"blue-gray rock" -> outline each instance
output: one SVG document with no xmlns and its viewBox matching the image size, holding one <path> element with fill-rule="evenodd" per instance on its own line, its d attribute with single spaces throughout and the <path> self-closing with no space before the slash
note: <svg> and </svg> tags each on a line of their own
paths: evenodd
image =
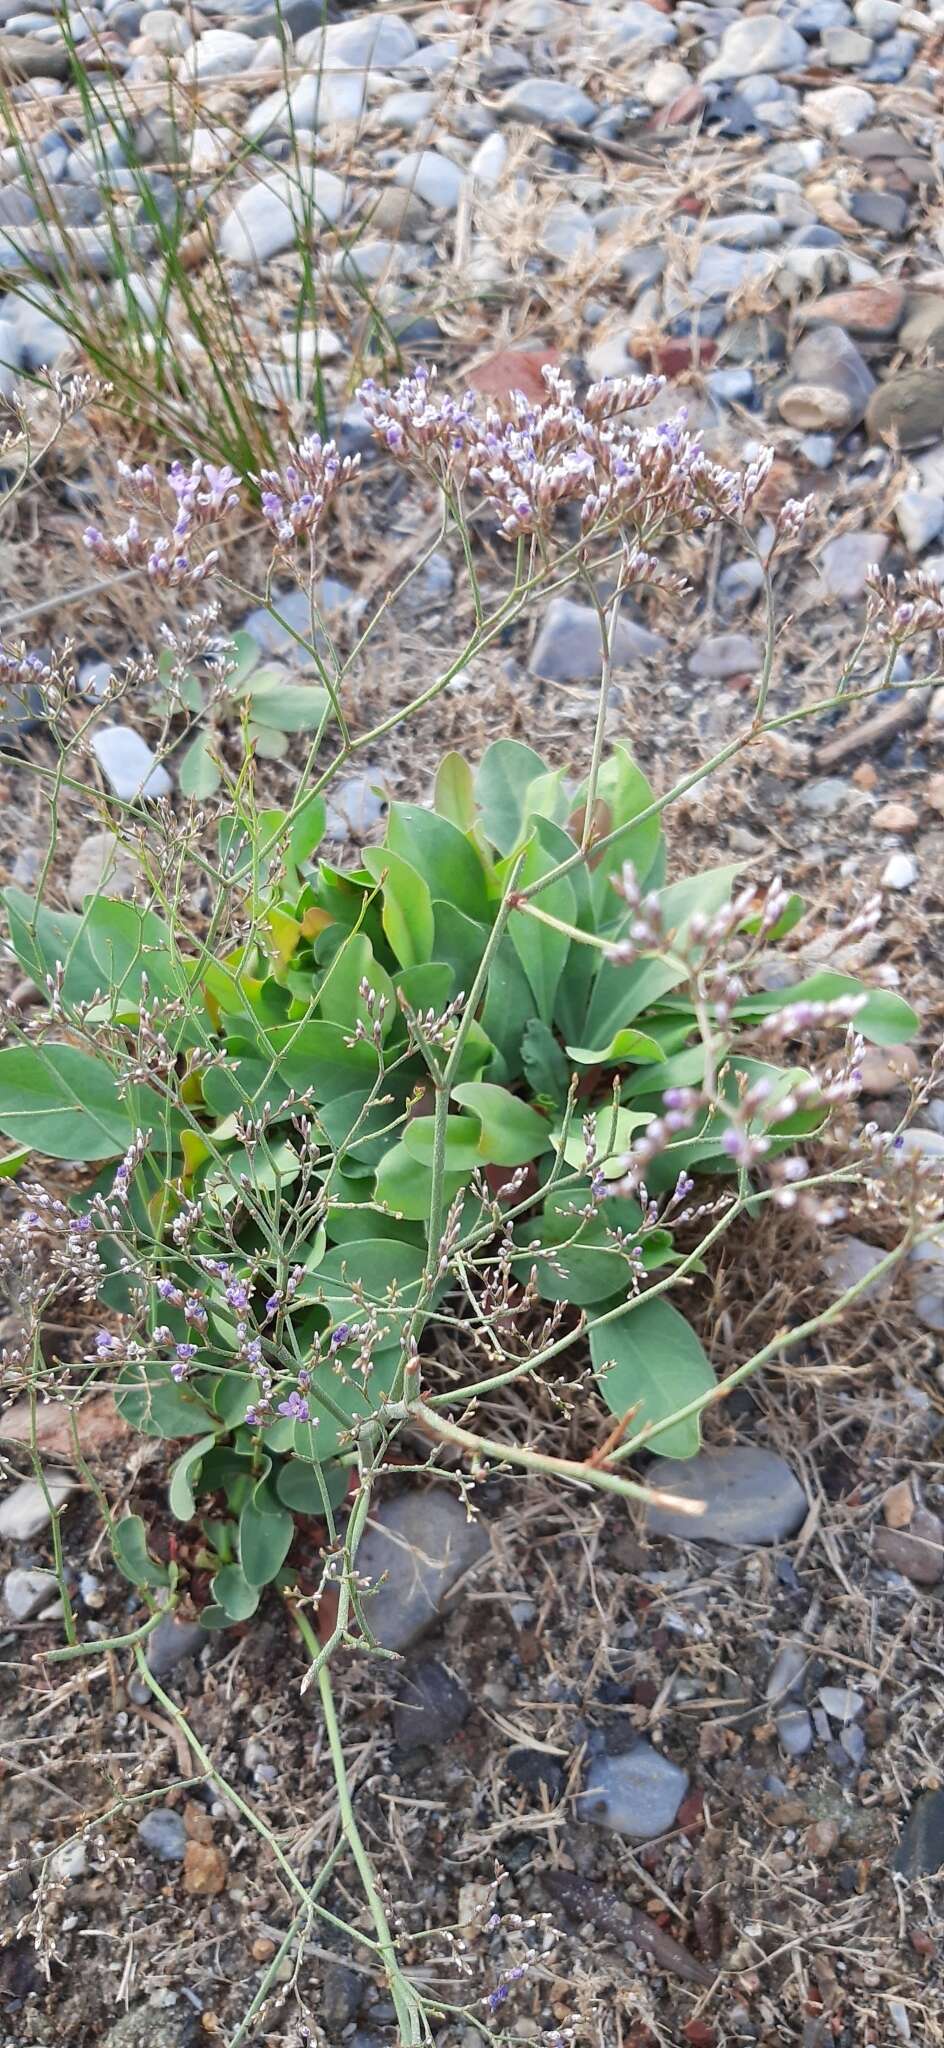
<svg viewBox="0 0 944 2048">
<path fill-rule="evenodd" d="M 878 529 L 845 533 L 826 543 L 819 555 L 817 563 L 820 586 L 829 596 L 851 601 L 863 595 L 870 567 L 881 564 L 888 547 L 888 537 Z"/>
<path fill-rule="evenodd" d="M 358 120 L 363 112 L 365 97 L 364 73 L 336 71 L 306 74 L 288 93 L 279 88 L 265 97 L 253 110 L 244 124 L 244 131 L 249 140 L 258 140 L 269 134 L 315 131 L 319 128 Z"/>
<path fill-rule="evenodd" d="M 196 1655 L 208 1640 L 206 1632 L 198 1623 L 179 1620 L 173 1615 L 165 1615 L 148 1638 L 146 1655 L 148 1666 L 154 1677 L 161 1679 L 170 1674 L 185 1657 Z"/>
<path fill-rule="evenodd" d="M 320 223 L 334 224 L 340 216 L 347 200 L 345 183 L 318 163 L 287 172 L 277 172 L 267 178 L 254 181 L 231 207 L 219 229 L 219 249 L 224 256 L 245 265 L 261 264 L 291 247 L 302 236 L 306 242 L 318 235 Z"/>
<path fill-rule="evenodd" d="M 587 1774 L 586 1785 L 577 1802 L 578 1817 L 605 1827 L 635 1842 L 648 1841 L 670 1830 L 688 1789 L 689 1775 L 644 1740 L 629 1752 L 616 1756 L 602 1755 L 593 1762 Z"/>
<path fill-rule="evenodd" d="M 911 553 L 917 554 L 939 536 L 944 526 L 944 499 L 935 492 L 914 489 L 904 491 L 895 503 L 895 515 L 904 540 Z"/>
<path fill-rule="evenodd" d="M 775 1718 L 778 1739 L 785 1754 L 792 1758 L 799 1758 L 807 1754 L 812 1747 L 814 1739 L 813 1724 L 809 1713 L 803 1707 L 787 1707 L 780 1710 Z"/>
<path fill-rule="evenodd" d="M 13 1543 L 28 1542 L 47 1528 L 51 1518 L 46 1496 L 37 1481 L 29 1479 L 19 1482 L 0 1504 L 0 1538 Z M 45 1489 L 54 1507 L 61 1507 L 75 1490 L 75 1482 L 69 1475 L 56 1471 L 45 1473 Z"/>
<path fill-rule="evenodd" d="M 514 83 L 502 96 L 499 105 L 500 112 L 510 118 L 535 125 L 585 127 L 593 120 L 598 110 L 595 102 L 580 89 L 560 79 L 531 77 Z"/>
<path fill-rule="evenodd" d="M 800 1644 L 789 1641 L 783 1644 L 771 1669 L 765 1686 L 765 1698 L 772 1703 L 776 1703 L 798 1689 L 808 1665 L 808 1653 Z"/>
<path fill-rule="evenodd" d="M 33 1618 L 60 1596 L 56 1575 L 51 1571 L 15 1567 L 6 1573 L 3 1584 L 3 1600 L 8 1612 L 14 1620 L 22 1622 Z"/>
<path fill-rule="evenodd" d="M 893 1870 L 907 1878 L 937 1874 L 944 1866 L 944 1789 L 922 1793 L 912 1808 L 901 1836 L 892 1866 Z"/>
<path fill-rule="evenodd" d="M 858 1719 L 863 1712 L 865 1703 L 862 1694 L 853 1689 L 840 1686 L 824 1685 L 819 1688 L 818 1695 L 819 1702 L 832 1720 L 844 1723 Z"/>
<path fill-rule="evenodd" d="M 658 1505 L 646 1505 L 646 1525 L 652 1534 L 692 1541 L 708 1540 L 740 1546 L 781 1542 L 794 1533 L 808 1513 L 807 1495 L 785 1460 L 765 1448 L 747 1444 L 724 1449 L 704 1450 L 688 1461 L 662 1460 L 652 1476 L 660 1491 L 680 1497 L 698 1507 L 694 1513 Z"/>
<path fill-rule="evenodd" d="M 458 205 L 465 181 L 465 171 L 449 158 L 433 149 L 409 152 L 401 158 L 394 172 L 393 181 L 395 185 L 416 195 L 426 205 L 435 210 L 454 212 Z"/>
<path fill-rule="evenodd" d="M 418 47 L 418 38 L 412 26 L 399 15 L 379 13 L 362 13 L 352 20 L 335 22 L 301 37 L 296 46 L 296 57 L 305 64 L 324 69 L 345 66 L 358 69 L 390 70 L 414 54 Z"/>
<path fill-rule="evenodd" d="M 702 248 L 688 285 L 690 296 L 698 301 L 726 299 L 749 280 L 764 277 L 769 272 L 771 259 L 763 250 L 755 248 L 732 248 L 721 242 L 708 243 Z"/>
<path fill-rule="evenodd" d="M 771 246 L 782 239 L 783 227 L 782 221 L 773 214 L 743 211 L 706 221 L 702 230 L 702 240 L 721 243 L 740 250 L 756 249 Z"/>
<path fill-rule="evenodd" d="M 462 1727 L 471 1710 L 471 1702 L 465 1690 L 445 1667 L 435 1659 L 425 1659 L 414 1667 L 405 1677 L 393 1719 L 394 1738 L 400 1748 L 406 1750 L 422 1747 L 439 1749 Z"/>
<path fill-rule="evenodd" d="M 724 30 L 718 57 L 701 72 L 701 84 L 744 79 L 753 74 L 764 73 L 775 75 L 779 72 L 803 69 L 807 61 L 807 51 L 802 36 L 781 17 L 772 14 L 754 16 L 736 20 Z"/>
<path fill-rule="evenodd" d="M 828 323 L 804 335 L 792 357 L 790 382 L 777 401 L 782 418 L 790 425 L 802 430 L 847 432 L 861 421 L 876 385 L 869 368 L 850 336 L 836 323 Z"/>
<path fill-rule="evenodd" d="M 137 1826 L 137 1835 L 146 1848 L 162 1862 L 179 1862 L 184 1860 L 187 1839 L 182 1817 L 175 1809 L 165 1808 L 154 1808 L 147 1812 Z"/>
<path fill-rule="evenodd" d="M 599 681 L 601 668 L 602 644 L 599 619 L 592 607 L 579 605 L 568 599 L 562 597 L 553 599 L 545 614 L 529 660 L 530 672 L 549 682 L 568 683 L 586 683 Z M 629 620 L 619 619 L 613 639 L 613 663 L 615 667 L 632 666 L 644 658 L 651 658 L 666 651 L 667 643 L 662 637 Z"/>
<path fill-rule="evenodd" d="M 743 674 L 754 675 L 759 669 L 763 658 L 760 643 L 748 635 L 737 633 L 726 633 L 709 636 L 701 641 L 689 661 L 689 671 L 698 678 L 723 680 Z"/>
<path fill-rule="evenodd" d="M 480 1522 L 469 1522 L 464 1508 L 454 1496 L 438 1489 L 403 1493 L 381 1506 L 370 1519 L 358 1550 L 358 1572 L 372 1582 L 372 1590 L 363 1596 L 368 1623 L 382 1647 L 404 1651 L 438 1620 L 444 1601 L 460 1577 L 489 1551 L 488 1533 Z"/>
<path fill-rule="evenodd" d="M 154 753 L 143 737 L 129 727 L 106 724 L 93 731 L 91 745 L 101 768 L 114 793 L 121 799 L 130 800 L 140 797 L 155 798 L 169 794 L 172 787 L 170 778 L 165 768 L 157 762 Z"/>
<path fill-rule="evenodd" d="M 806 434 L 798 441 L 798 450 L 812 467 L 820 472 L 831 467 L 835 459 L 836 445 L 835 437 L 828 434 Z"/>
</svg>

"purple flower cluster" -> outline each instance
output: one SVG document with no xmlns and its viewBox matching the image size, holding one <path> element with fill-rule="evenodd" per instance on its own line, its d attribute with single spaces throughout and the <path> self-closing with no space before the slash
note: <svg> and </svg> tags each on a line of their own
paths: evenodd
<svg viewBox="0 0 944 2048">
<path fill-rule="evenodd" d="M 360 456 L 341 457 L 334 441 L 323 442 L 318 434 L 312 434 L 290 450 L 290 459 L 281 470 L 263 470 L 255 480 L 261 488 L 261 504 L 264 517 L 281 543 L 290 544 L 303 537 L 312 537 L 318 529 L 328 506 L 337 493 L 359 471 Z"/>
<path fill-rule="evenodd" d="M 164 532 L 145 532 L 135 510 L 122 534 L 106 536 L 98 527 L 87 527 L 84 537 L 86 547 L 101 563 L 118 568 L 144 567 L 151 581 L 163 588 L 194 590 L 218 565 L 219 553 L 214 547 L 199 555 L 192 552 L 195 539 L 221 524 L 241 505 L 237 479 L 229 466 L 217 466 L 196 457 L 188 469 L 178 459 L 161 478 L 149 464 L 135 469 L 125 463 L 118 466 L 126 497 L 137 507 L 146 509 L 164 523 Z"/>
</svg>

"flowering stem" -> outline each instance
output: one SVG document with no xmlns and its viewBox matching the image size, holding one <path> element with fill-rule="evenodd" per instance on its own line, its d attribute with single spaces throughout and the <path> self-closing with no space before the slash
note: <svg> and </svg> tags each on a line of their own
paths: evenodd
<svg viewBox="0 0 944 2048">
<path fill-rule="evenodd" d="M 321 1660 L 318 1675 L 319 1691 L 334 1774 L 343 1832 L 355 1861 L 377 1934 L 377 1950 L 384 1963 L 390 1992 L 396 2011 L 402 2048 L 413 2048 L 422 2041 L 421 2008 L 416 1995 L 400 1969 L 394 1940 L 377 1885 L 372 1865 L 361 1836 L 354 1813 L 328 1663 Z M 314 1662 L 318 1661 L 319 1647 L 309 1621 L 303 1611 L 289 1604 L 292 1617 Z"/>
<path fill-rule="evenodd" d="M 476 1435 L 443 1417 L 425 1403 L 417 1402 L 403 1407 L 403 1419 L 420 1424 L 441 1440 L 451 1443 L 479 1458 L 486 1458 L 585 1485 L 591 1489 L 611 1493 L 626 1499 L 669 1507 L 676 1512 L 695 1513 L 691 1503 L 635 1482 L 626 1481 L 621 1476 L 594 1466 L 591 1462 L 558 1458 Z"/>
</svg>

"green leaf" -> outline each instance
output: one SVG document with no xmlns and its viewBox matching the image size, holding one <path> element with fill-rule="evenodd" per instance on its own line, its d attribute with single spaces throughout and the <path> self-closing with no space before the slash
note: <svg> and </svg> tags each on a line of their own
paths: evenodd
<svg viewBox="0 0 944 2048">
<path fill-rule="evenodd" d="M 624 1027 L 616 1031 L 608 1046 L 598 1049 L 568 1044 L 566 1053 L 579 1065 L 597 1066 L 664 1062 L 665 1056 L 661 1045 L 651 1036 L 632 1027 Z M 662 1085 L 657 1077 L 653 1077 L 650 1086 Z"/>
<path fill-rule="evenodd" d="M 23 971 L 45 992 L 47 977 L 54 977 L 60 964 L 65 968 L 61 995 L 68 1010 L 102 992 L 102 975 L 89 945 L 84 917 L 70 912 L 51 910 L 12 885 L 1 893 L 8 914 L 11 946 Z"/>
<path fill-rule="evenodd" d="M 355 1332 L 369 1316 L 372 1308 L 380 1310 L 381 1325 L 387 1321 L 395 1337 L 412 1314 L 418 1299 L 425 1263 L 424 1253 L 409 1242 L 370 1239 L 329 1247 L 313 1272 L 306 1272 L 298 1286 L 296 1300 L 322 1302 L 334 1325 L 345 1323 Z"/>
<path fill-rule="evenodd" d="M 317 794 L 308 798 L 298 811 L 290 828 L 288 851 L 288 860 L 291 865 L 299 869 L 309 862 L 323 838 L 326 822 L 326 806 L 323 797 Z"/>
<path fill-rule="evenodd" d="M 310 1464 L 333 1459 L 348 1435 L 351 1421 L 366 1421 L 382 1410 L 384 1400 L 393 1390 L 400 1372 L 401 1349 L 398 1343 L 374 1356 L 366 1383 L 349 1373 L 343 1378 L 334 1364 L 325 1364 L 314 1369 L 307 1397 L 312 1421 L 295 1423 L 295 1449 L 297 1456 Z M 348 1365 L 353 1361 L 354 1351 L 348 1346 L 346 1357 Z M 345 1421 L 338 1421 L 338 1410 L 343 1412 Z M 346 1362 L 342 1351 L 341 1362 Z"/>
<path fill-rule="evenodd" d="M 624 1170 L 624 1163 L 636 1131 L 650 1122 L 649 1112 L 632 1111 L 621 1106 L 614 1111 L 611 1103 L 594 1112 L 594 1123 L 597 1151 L 597 1162 L 605 1179 L 618 1179 Z M 584 1168 L 586 1160 L 586 1145 L 582 1125 L 571 1126 L 563 1148 L 563 1156 L 567 1163 L 577 1168 Z M 558 1125 L 554 1137 L 560 1139 L 561 1129 Z"/>
<path fill-rule="evenodd" d="M 374 1023 L 366 1003 L 359 993 L 360 985 L 365 980 L 378 999 L 385 998 L 386 1006 L 383 1021 L 383 1037 L 388 1036 L 394 1021 L 396 1009 L 390 978 L 375 958 L 369 939 L 362 932 L 349 935 L 326 973 L 319 992 L 319 1006 L 324 1020 L 337 1026 L 346 1034 L 352 1033 L 358 1020 L 370 1034 Z"/>
<path fill-rule="evenodd" d="M 551 1148 L 551 1129 L 549 1123 L 538 1111 L 503 1088 L 489 1082 L 466 1082 L 453 1089 L 454 1098 L 480 1118 L 482 1129 L 478 1156 L 488 1163 L 510 1166 L 526 1164 Z"/>
<path fill-rule="evenodd" d="M 548 1203 L 540 1219 L 523 1222 L 515 1231 L 516 1242 L 522 1247 L 522 1255 L 512 1262 L 517 1276 L 524 1282 L 533 1266 L 541 1296 L 548 1301 L 561 1301 L 584 1307 L 610 1301 L 630 1287 L 634 1265 L 608 1235 L 604 1214 L 583 1221 L 580 1214 L 584 1199 L 576 1191 Z"/>
<path fill-rule="evenodd" d="M 388 1207 L 394 1215 L 425 1223 L 429 1216 L 432 1187 L 431 1169 L 413 1158 L 402 1143 L 394 1143 L 384 1157 L 377 1171 L 375 1187 L 375 1201 Z M 444 1178 L 443 1199 L 448 1206 L 469 1178 L 465 1169 L 458 1172 L 447 1173 Z"/>
<path fill-rule="evenodd" d="M 202 800 L 213 795 L 220 786 L 222 779 L 221 771 L 213 755 L 211 733 L 202 729 L 190 743 L 180 758 L 177 768 L 178 787 L 184 796 L 197 800 Z"/>
<path fill-rule="evenodd" d="M 618 1033 L 685 979 L 685 969 L 660 957 L 646 955 L 627 966 L 604 959 L 594 982 L 582 1034 L 582 1049 L 590 1056 L 595 1048 L 605 1052 Z"/>
<path fill-rule="evenodd" d="M 297 1513 L 322 1517 L 328 1505 L 333 1510 L 340 1506 L 347 1494 L 349 1477 L 348 1468 L 337 1463 L 313 1464 L 301 1459 L 291 1459 L 281 1467 L 276 1483 L 279 1499 L 288 1508 Z"/>
<path fill-rule="evenodd" d="M 122 1369 L 117 1380 L 116 1406 L 122 1418 L 143 1435 L 162 1438 L 184 1438 L 202 1435 L 214 1418 L 206 1404 L 191 1385 L 174 1383 L 166 1362 L 155 1360 L 133 1362 Z"/>
<path fill-rule="evenodd" d="M 521 1051 L 522 1062 L 531 1092 L 537 1098 L 558 1108 L 562 1107 L 567 1097 L 570 1079 L 570 1068 L 563 1052 L 549 1027 L 538 1018 L 530 1018 L 523 1035 Z"/>
<path fill-rule="evenodd" d="M 644 1297 L 621 1318 L 590 1331 L 590 1349 L 601 1392 L 611 1412 L 618 1418 L 637 1402 L 640 1408 L 631 1425 L 634 1434 L 645 1423 L 659 1422 L 693 1400 L 713 1392 L 716 1385 L 714 1373 L 694 1331 L 681 1314 L 663 1297 L 648 1300 Z M 659 1431 L 646 1446 L 662 1456 L 686 1458 L 697 1452 L 701 1438 L 698 1415 Z"/>
<path fill-rule="evenodd" d="M 31 1156 L 30 1148 L 24 1146 L 5 1156 L 0 1159 L 0 1179 L 13 1179 Z"/>
<path fill-rule="evenodd" d="M 351 1093 L 359 1084 L 369 1087 L 377 1075 L 379 1063 L 376 1049 L 366 1041 L 347 1045 L 345 1031 L 337 1025 L 316 1021 L 272 1027 L 259 1041 L 259 1053 L 235 1060 L 232 1069 L 210 1069 L 203 1078 L 204 1099 L 215 1115 L 225 1116 L 247 1105 L 269 1100 L 274 1112 L 280 1109 L 290 1091 L 300 1095 L 311 1089 L 314 1102 L 323 1103 L 335 1095 Z"/>
<path fill-rule="evenodd" d="M 423 876 L 435 901 L 437 897 L 452 904 L 468 917 L 480 922 L 491 923 L 491 906 L 486 873 L 478 852 L 468 838 L 447 820 L 418 806 L 395 803 L 390 807 L 386 843 Z"/>
<path fill-rule="evenodd" d="M 280 727 L 262 725 L 252 720 L 247 727 L 246 736 L 258 756 L 264 759 L 281 760 L 287 758 L 290 750 L 288 734 Z"/>
<path fill-rule="evenodd" d="M 329 709 L 330 701 L 325 690 L 319 686 L 292 681 L 281 672 L 267 671 L 250 676 L 237 694 L 250 698 L 252 722 L 257 726 L 272 728 L 284 734 L 315 730 Z"/>
<path fill-rule="evenodd" d="M 243 1571 L 238 1564 L 227 1564 L 216 1573 L 211 1582 L 211 1589 L 220 1608 L 228 1620 L 239 1622 L 249 1619 L 258 1607 L 260 1592 L 258 1585 L 250 1584 Z M 204 1626 L 216 1625 L 207 1621 L 207 1613 L 212 1613 L 212 1609 L 205 1609 L 200 1618 Z"/>
<path fill-rule="evenodd" d="M 32 1046 L 12 1045 L 0 1050 L 0 1132 L 52 1158 L 76 1161 L 106 1159 L 126 1152 L 138 1128 L 162 1121 L 162 1104 L 146 1089 L 134 1089 L 122 1100 L 108 1064 L 70 1045 L 44 1041 Z"/>
<path fill-rule="evenodd" d="M 153 1558 L 148 1551 L 145 1524 L 139 1516 L 128 1515 L 115 1524 L 111 1533 L 112 1547 L 116 1562 L 123 1575 L 136 1586 L 165 1587 L 170 1583 L 171 1574 L 168 1566 Z"/>
<path fill-rule="evenodd" d="M 557 989 L 572 944 L 568 935 L 541 923 L 524 910 L 511 912 L 508 922 L 508 932 L 532 989 L 539 1017 L 547 1024 L 551 1023 Z M 575 896 L 566 875 L 541 889 L 535 896 L 535 908 L 570 925 L 575 921 Z M 523 889 L 531 887 L 556 866 L 555 860 L 535 838 L 527 848 L 519 876 L 519 886 Z"/>
<path fill-rule="evenodd" d="M 476 821 L 475 785 L 472 770 L 467 761 L 454 750 L 443 757 L 437 770 L 434 788 L 434 808 L 437 814 L 452 824 L 463 834 L 471 831 Z"/>
<path fill-rule="evenodd" d="M 523 1072 L 522 1050 L 525 1031 L 534 1014 L 534 1001 L 526 975 L 510 940 L 503 937 L 492 960 L 482 1015 L 483 1028 L 497 1049 L 501 1064 L 496 1071 L 494 1064 L 490 1071 L 496 1080 L 515 1082 Z"/>
<path fill-rule="evenodd" d="M 852 1019 L 854 1029 L 873 1043 L 884 1046 L 899 1045 L 914 1035 L 919 1023 L 918 1016 L 908 1003 L 893 991 L 882 989 L 867 990 L 853 977 L 824 970 L 791 987 L 745 998 L 735 1006 L 733 1014 L 736 1019 L 754 1019 L 799 1002 L 831 1002 L 843 996 L 865 995 L 866 1001 Z"/>
<path fill-rule="evenodd" d="M 171 997 L 186 996 L 190 989 L 183 961 L 171 952 L 170 934 L 165 924 L 155 913 L 142 910 L 130 903 L 99 896 L 90 903 L 86 915 L 87 938 L 112 1003 L 124 996 L 140 1003 L 142 978 L 146 975 L 150 994 Z"/>
<path fill-rule="evenodd" d="M 596 909 L 606 923 L 620 906 L 608 879 L 630 861 L 640 881 L 644 882 L 656 857 L 661 837 L 661 819 L 657 813 L 638 826 L 634 819 L 654 801 L 654 792 L 647 779 L 625 748 L 617 745 L 601 764 L 597 784 L 597 809 L 603 836 L 613 830 L 619 836 L 600 853 L 591 853 L 591 885 Z M 578 793 L 576 803 L 580 807 L 586 802 L 585 784 Z"/>
<path fill-rule="evenodd" d="M 260 1587 L 270 1582 L 284 1563 L 294 1536 L 294 1523 L 290 1512 L 269 1494 L 264 1487 L 258 1487 L 243 1506 L 239 1519 L 239 1558 L 243 1573 L 251 1587 Z"/>
<path fill-rule="evenodd" d="M 445 1120 L 445 1163 L 447 1171 L 456 1173 L 471 1172 L 482 1160 L 480 1148 L 482 1129 L 478 1118 L 448 1115 Z M 402 1135 L 402 1142 L 410 1156 L 429 1168 L 433 1160 L 436 1119 L 433 1115 L 412 1118 L 405 1126 Z"/>
<path fill-rule="evenodd" d="M 198 1440 L 187 1449 L 175 1463 L 172 1469 L 169 1490 L 169 1505 L 176 1518 L 182 1521 L 190 1520 L 196 1511 L 193 1489 L 193 1477 L 208 1451 L 214 1448 L 216 1441 L 215 1434 L 208 1434 Z"/>
<path fill-rule="evenodd" d="M 470 917 L 454 903 L 434 897 L 432 904 L 434 919 L 434 935 L 433 950 L 436 961 L 447 964 L 452 974 L 455 990 L 469 993 L 479 968 L 489 935 L 486 927 Z"/>
<path fill-rule="evenodd" d="M 434 920 L 430 891 L 425 881 L 408 862 L 389 848 L 367 847 L 363 853 L 364 865 L 375 880 L 382 883 L 383 910 L 382 915 L 384 933 L 401 967 L 407 968 L 430 962 L 433 954 Z"/>
<path fill-rule="evenodd" d="M 532 748 L 514 739 L 499 739 L 486 748 L 475 779 L 475 793 L 487 836 L 501 854 L 510 855 L 523 836 L 526 815 L 525 800 L 529 784 L 546 773 L 546 764 Z"/>
</svg>

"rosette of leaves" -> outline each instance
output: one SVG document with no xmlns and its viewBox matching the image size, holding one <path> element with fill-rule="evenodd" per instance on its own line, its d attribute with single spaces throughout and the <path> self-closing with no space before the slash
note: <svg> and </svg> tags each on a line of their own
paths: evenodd
<svg viewBox="0 0 944 2048">
<path fill-rule="evenodd" d="M 220 826 L 220 860 L 242 897 L 252 940 L 223 958 L 184 948 L 157 914 L 98 895 L 78 914 L 53 911 L 6 891 L 11 946 L 40 987 L 62 962 L 61 1012 L 48 1037 L 0 1050 L 0 1128 L 21 1147 L 100 1164 L 103 1190 L 138 1129 L 151 1134 L 128 1191 L 124 1248 L 115 1245 L 104 1299 L 178 1341 L 194 1335 L 182 1310 L 157 1299 L 155 1279 L 201 1293 L 209 1311 L 188 1379 L 178 1385 L 158 1344 L 120 1368 L 118 1404 L 131 1423 L 152 1436 L 188 1440 L 171 1477 L 171 1508 L 186 1521 L 209 1499 L 202 1555 L 213 1558 L 213 1620 L 249 1614 L 264 1583 L 295 1575 L 290 1548 L 298 1515 L 330 1519 L 347 1486 L 353 1430 L 371 1427 L 401 1385 L 406 1344 L 431 1339 L 439 1313 L 462 1317 L 438 1271 L 439 1234 L 448 1211 L 468 1275 L 494 1244 L 496 1201 L 514 1202 L 512 1271 L 571 1317 L 586 1315 L 591 1362 L 606 1406 L 653 1426 L 652 1450 L 677 1457 L 698 1448 L 698 1419 L 658 1425 L 713 1386 L 711 1367 L 689 1322 L 664 1293 L 648 1299 L 646 1282 L 678 1258 L 668 1228 L 645 1226 L 636 1201 L 614 1190 L 629 1143 L 662 1109 L 666 1089 L 700 1087 L 706 1057 L 678 948 L 695 913 L 709 919 L 729 900 L 740 871 L 727 865 L 667 884 L 664 838 L 648 781 L 622 747 L 604 761 L 595 798 L 598 848 L 541 887 L 542 879 L 575 855 L 588 792 L 515 740 L 489 747 L 476 774 L 457 754 L 441 763 L 431 808 L 393 803 L 383 841 L 345 868 L 317 855 L 325 818 L 321 799 Z M 745 996 L 715 1035 L 714 1060 L 728 1101 L 762 1077 L 769 1083 L 764 1126 L 776 1152 L 817 1129 L 815 1107 L 775 1117 L 798 1077 L 751 1051 L 748 1034 L 768 1013 L 791 1002 L 866 994 L 855 1027 L 879 1045 L 906 1039 L 917 1021 L 902 998 L 825 969 L 791 988 Z M 224 1249 L 228 1273 L 245 1282 L 278 1397 L 306 1368 L 308 1416 L 249 1419 L 256 1391 L 224 1280 L 206 1272 Z M 656 1157 L 646 1179 L 651 1196 L 672 1190 L 680 1173 L 728 1174 L 725 1109 L 716 1107 Z M 144 974 L 160 1000 L 173 1060 L 162 1091 L 122 1069 L 121 1041 L 133 1039 Z M 622 965 L 607 956 L 633 916 L 613 884 L 626 861 L 660 904 L 667 945 Z M 455 1045 L 464 994 L 477 988 L 474 1015 L 463 1021 L 442 1128 L 440 1211 L 433 1217 L 436 1129 L 426 1031 L 434 1029 L 439 1071 Z M 513 908 L 496 941 L 494 925 L 513 871 L 552 924 Z M 301 1271 L 293 1297 L 269 1327 L 261 1306 L 287 1264 Z M 184 1202 L 200 1219 L 179 1248 L 171 1231 Z M 592 1175 L 583 1123 L 589 1115 L 596 1138 Z M 139 1281 L 127 1241 L 141 1248 Z M 792 900 L 779 932 L 801 913 Z"/>
<path fill-rule="evenodd" d="M 221 702 L 243 714 L 242 730 L 255 755 L 272 760 L 287 756 L 292 734 L 315 731 L 330 707 L 326 691 L 318 684 L 295 679 L 283 665 L 265 663 L 258 643 L 247 632 L 236 632 L 229 644 L 229 659 Z M 214 693 L 195 670 L 177 679 L 173 686 L 181 706 L 197 725 L 175 764 L 181 794 L 201 801 L 215 795 L 224 781 L 217 754 L 218 737 L 214 719 Z M 167 688 L 171 686 L 175 658 L 167 651 L 159 658 L 158 673 Z"/>
</svg>

